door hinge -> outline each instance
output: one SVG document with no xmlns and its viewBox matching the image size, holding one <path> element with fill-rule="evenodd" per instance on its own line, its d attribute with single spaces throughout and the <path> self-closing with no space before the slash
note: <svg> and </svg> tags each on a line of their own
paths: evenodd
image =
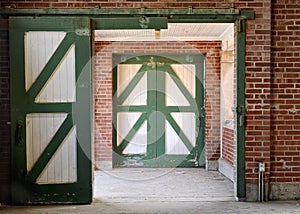
<svg viewBox="0 0 300 214">
<path fill-rule="evenodd" d="M 237 106 L 237 107 L 232 109 L 233 112 L 237 114 L 238 121 L 238 125 L 240 126 L 244 126 L 245 121 L 245 117 L 246 109 L 244 106 Z"/>
<path fill-rule="evenodd" d="M 195 158 L 193 159 L 186 160 L 189 162 L 194 162 L 195 163 L 195 167 L 198 167 L 199 165 L 199 159 L 198 150 L 196 150 L 195 154 Z"/>
<path fill-rule="evenodd" d="M 245 18 L 244 17 L 240 17 L 237 21 L 237 32 L 240 33 L 245 33 L 245 27 L 246 29 L 245 22 Z"/>
</svg>

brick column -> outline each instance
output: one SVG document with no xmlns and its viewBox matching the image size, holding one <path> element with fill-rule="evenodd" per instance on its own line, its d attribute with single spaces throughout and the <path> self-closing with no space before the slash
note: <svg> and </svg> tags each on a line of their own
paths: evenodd
<svg viewBox="0 0 300 214">
<path fill-rule="evenodd" d="M 257 0 L 255 1 L 247 2 L 241 1 L 241 7 L 253 8 L 255 11 L 255 20 L 251 20 L 247 21 L 246 38 L 246 89 L 245 93 L 246 97 L 246 134 L 245 145 L 246 149 L 245 153 L 246 169 L 246 199 L 250 201 L 256 201 L 258 197 L 258 162 L 263 162 L 266 164 L 265 181 L 265 192 L 267 195 L 270 172 L 270 117 L 271 71 L 271 63 L 270 59 L 271 55 L 271 0 Z"/>
<path fill-rule="evenodd" d="M 10 171 L 11 149 L 10 127 L 9 123 L 10 119 L 10 85 L 9 62 L 9 57 L 8 34 L 8 19 L 0 19 L 0 202 L 8 203 L 10 200 Z"/>
</svg>

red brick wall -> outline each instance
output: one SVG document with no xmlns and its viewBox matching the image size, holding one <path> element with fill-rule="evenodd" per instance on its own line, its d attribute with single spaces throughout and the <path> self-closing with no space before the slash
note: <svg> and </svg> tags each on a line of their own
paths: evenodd
<svg viewBox="0 0 300 214">
<path fill-rule="evenodd" d="M 299 1 L 283 0 L 274 0 L 272 3 L 272 64 L 272 77 L 271 122 L 272 133 L 271 156 L 271 182 L 300 182 L 300 84 L 299 82 L 300 76 L 300 10 Z"/>
<path fill-rule="evenodd" d="M 251 20 L 247 21 L 246 34 L 246 115 L 246 138 L 245 140 L 246 182 L 251 190 L 248 191 L 255 191 L 253 188 L 257 186 L 258 172 L 258 162 L 266 162 L 266 170 L 265 174 L 266 182 L 268 182 L 270 174 L 270 96 L 271 66 L 270 62 L 271 50 L 271 0 L 256 0 L 254 1 L 239 1 L 239 8 L 252 8 L 255 12 L 255 20 Z"/>
<path fill-rule="evenodd" d="M 222 144 L 222 158 L 227 161 L 233 166 L 235 166 L 235 147 L 234 134 L 234 130 L 226 127 L 223 127 Z"/>
<path fill-rule="evenodd" d="M 221 42 L 215 41 L 217 42 L 113 42 L 95 42 L 94 46 L 95 58 L 94 84 L 95 104 L 95 157 L 96 161 L 111 161 L 112 152 L 112 71 L 112 53 L 182 53 L 206 53 L 206 131 L 206 149 L 208 160 L 217 160 L 220 155 L 219 147 L 220 145 L 220 56 Z"/>
<path fill-rule="evenodd" d="M 0 19 L 0 194 L 0 202 L 8 202 L 10 199 L 10 149 L 11 145 L 10 136 L 10 127 L 9 123 L 10 119 L 10 89 L 9 66 L 9 57 L 8 34 L 8 19 Z"/>
</svg>

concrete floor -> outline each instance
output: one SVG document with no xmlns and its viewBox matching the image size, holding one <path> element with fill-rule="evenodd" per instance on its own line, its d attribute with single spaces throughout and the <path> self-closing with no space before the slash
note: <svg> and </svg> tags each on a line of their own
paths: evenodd
<svg viewBox="0 0 300 214">
<path fill-rule="evenodd" d="M 233 184 L 226 178 L 217 172 L 207 172 L 202 169 L 188 169 L 177 168 L 175 169 L 118 169 L 103 171 L 96 171 L 94 185 L 94 203 L 90 205 L 65 205 L 20 207 L 0 206 L 0 213 L 45 214 L 55 214 L 70 213 L 74 214 L 81 213 L 96 214 L 108 213 L 112 214 L 117 213 L 182 213 L 228 213 L 235 214 L 243 213 L 278 213 L 282 214 L 289 213 L 300 213 L 300 201 L 283 201 L 258 203 L 236 202 L 233 196 Z"/>
<path fill-rule="evenodd" d="M 219 173 L 217 172 L 208 172 L 203 169 L 195 168 L 148 168 L 142 169 L 123 168 L 105 171 L 96 171 L 95 176 L 94 197 L 95 201 L 106 202 L 119 202 L 142 201 L 158 201 L 162 202 L 181 201 L 234 201 L 233 183 Z"/>
</svg>

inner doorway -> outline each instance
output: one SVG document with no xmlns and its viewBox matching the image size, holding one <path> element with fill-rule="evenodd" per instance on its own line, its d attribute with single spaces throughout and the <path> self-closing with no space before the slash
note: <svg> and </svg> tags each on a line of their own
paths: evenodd
<svg viewBox="0 0 300 214">
<path fill-rule="evenodd" d="M 113 160 L 113 167 L 178 167 L 176 166 L 185 167 L 204 166 L 204 162 L 199 163 L 199 158 L 202 153 L 203 156 L 204 140 L 204 89 L 203 84 L 204 62 L 204 56 L 200 54 L 190 54 L 138 55 L 114 54 L 113 59 L 115 66 L 113 75 L 114 91 L 113 101 L 114 131 L 113 147 L 114 151 Z"/>
<path fill-rule="evenodd" d="M 96 64 L 102 67 L 99 87 L 95 89 L 96 94 L 100 92 L 102 108 L 104 118 L 99 118 L 99 129 L 96 119 L 96 130 L 103 130 L 105 125 L 100 122 L 108 120 L 110 115 L 107 111 L 107 105 L 103 104 L 104 94 L 109 84 L 112 84 L 113 110 L 112 114 L 113 118 L 112 124 L 114 128 L 111 142 L 106 141 L 110 133 L 106 132 L 98 139 L 106 145 L 98 149 L 103 152 L 113 141 L 112 168 L 105 170 L 106 165 L 99 165 L 100 171 L 95 171 L 95 200 L 99 199 L 97 193 L 105 194 L 101 187 L 106 186 L 111 190 L 119 184 L 124 186 L 117 189 L 115 197 L 121 197 L 125 200 L 135 193 L 122 189 L 130 186 L 137 190 L 134 197 L 138 197 L 145 191 L 139 185 L 149 185 L 140 180 L 132 186 L 132 180 L 145 173 L 148 180 L 159 171 L 170 171 L 166 175 L 153 178 L 153 183 L 160 177 L 164 177 L 166 182 L 172 178 L 172 173 L 179 178 L 182 174 L 191 173 L 194 179 L 203 179 L 211 173 L 199 168 L 178 168 L 177 166 L 195 167 L 197 158 L 199 166 L 210 166 L 215 164 L 213 170 L 218 170 L 217 162 L 220 156 L 221 127 L 220 96 L 220 74 L 221 70 L 220 61 L 222 49 L 234 48 L 234 24 L 221 24 L 171 23 L 168 30 L 160 30 L 162 36 L 158 39 L 154 39 L 154 30 L 99 30 L 95 31 Z M 182 93 L 182 88 L 186 89 L 196 104 L 197 112 L 193 112 L 198 118 L 182 123 L 185 125 L 195 124 L 197 131 L 197 140 L 200 146 L 198 154 L 189 149 L 190 154 L 166 154 L 166 137 L 160 134 L 161 130 L 165 132 L 169 122 L 166 118 L 166 113 L 171 114 L 166 108 L 181 108 L 183 113 L 191 113 L 191 105 L 186 94 Z M 184 83 L 176 72 L 176 66 L 193 71 L 199 84 Z M 178 105 L 170 106 L 166 105 L 168 96 L 166 82 L 167 77 L 171 80 L 175 89 L 171 91 L 173 100 Z M 233 184 L 218 172 L 211 172 L 220 175 L 214 179 L 226 179 L 230 185 L 228 190 L 233 191 Z M 175 129 L 170 125 L 173 132 L 182 146 L 187 146 L 178 135 Z M 199 71 L 188 68 L 194 64 L 199 56 Z M 179 83 L 178 85 L 166 70 L 167 66 L 171 69 Z M 193 97 L 188 89 L 192 87 L 202 95 Z M 177 162 L 167 158 L 168 156 L 179 157 Z M 206 194 L 206 190 L 197 189 L 199 194 Z M 102 195 L 101 201 L 106 200 L 109 195 Z M 185 127 L 178 126 L 177 130 L 181 132 Z M 123 177 L 123 173 L 128 174 L 129 178 Z M 102 163 L 105 156 L 99 156 Z M 183 193 L 177 189 L 176 195 Z M 181 38 L 173 37 L 177 33 Z M 190 125 L 189 130 L 194 129 Z M 148 133 L 152 134 L 148 139 Z M 183 179 L 181 184 L 187 181 Z M 158 184 L 156 188 L 162 187 Z M 100 184 L 99 189 L 96 184 Z"/>
</svg>

